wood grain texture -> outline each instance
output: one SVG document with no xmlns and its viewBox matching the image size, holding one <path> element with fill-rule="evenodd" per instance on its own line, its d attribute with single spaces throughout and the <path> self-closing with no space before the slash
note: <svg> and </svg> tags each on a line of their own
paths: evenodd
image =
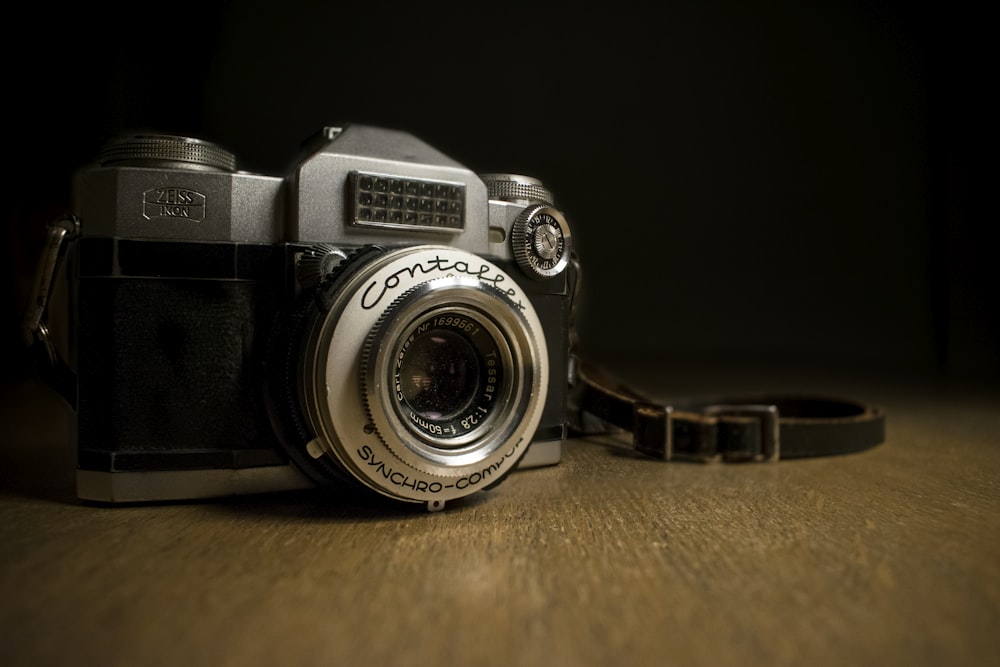
<svg viewBox="0 0 1000 667">
<path fill-rule="evenodd" d="M 889 411 L 888 443 L 865 454 L 747 466 L 665 464 L 621 453 L 599 439 L 569 442 L 563 464 L 516 474 L 499 487 L 433 514 L 312 491 L 201 503 L 115 508 L 87 507 L 72 500 L 72 457 L 61 436 L 65 412 L 31 385 L 4 393 L 0 471 L 0 663 L 7 665 L 458 665 L 942 665 L 994 665 L 1000 655 L 1000 401 L 981 395 L 867 386 L 853 387 Z"/>
</svg>

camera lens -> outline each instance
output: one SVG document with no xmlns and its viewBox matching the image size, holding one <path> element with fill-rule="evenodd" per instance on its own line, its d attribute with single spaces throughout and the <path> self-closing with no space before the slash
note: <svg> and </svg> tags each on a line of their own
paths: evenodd
<svg viewBox="0 0 1000 667">
<path fill-rule="evenodd" d="M 400 360 L 399 374 L 400 378 L 399 397 L 404 406 L 414 413 L 417 417 L 437 423 L 448 420 L 466 409 L 478 384 L 479 371 L 474 348 L 462 336 L 446 330 L 436 329 L 418 336 L 403 354 Z"/>
<path fill-rule="evenodd" d="M 397 397 L 401 409 L 412 414 L 414 418 L 440 428 L 445 437 L 456 436 L 458 432 L 452 422 L 470 409 L 471 405 L 486 387 L 494 387 L 499 378 L 495 360 L 497 353 L 495 342 L 474 323 L 457 315 L 449 313 L 423 321 L 417 327 L 412 339 L 407 339 L 400 352 L 396 373 Z"/>
<path fill-rule="evenodd" d="M 540 322 L 528 295 L 503 270 L 478 256 L 447 246 L 417 246 L 373 251 L 349 259 L 317 300 L 322 309 L 306 334 L 300 366 L 302 410 L 316 438 L 308 443 L 308 453 L 314 458 L 326 457 L 372 489 L 399 499 L 433 502 L 467 495 L 496 481 L 514 466 L 530 444 L 542 415 L 548 388 L 547 350 Z"/>
<path fill-rule="evenodd" d="M 422 314 L 398 334 L 387 330 L 388 341 L 397 340 L 396 351 L 388 358 L 396 361 L 380 372 L 376 359 L 371 373 L 389 372 L 386 384 L 394 390 L 395 429 L 407 429 L 432 449 L 454 450 L 466 444 L 493 425 L 496 406 L 507 398 L 509 373 L 505 368 L 512 358 L 508 341 L 497 323 L 483 312 L 470 308 L 445 307 Z M 378 384 L 373 374 L 369 385 Z M 414 444 L 411 449 L 421 450 L 420 444 Z M 459 294 L 455 298 L 463 298 L 469 295 Z"/>
<path fill-rule="evenodd" d="M 384 442 L 400 460 L 442 476 L 451 476 L 464 467 L 489 458 L 502 446 L 533 398 L 530 389 L 534 372 L 531 328 L 503 293 L 477 280 L 453 276 L 432 280 L 413 287 L 391 304 L 368 337 L 363 363 L 363 387 L 370 416 Z"/>
</svg>

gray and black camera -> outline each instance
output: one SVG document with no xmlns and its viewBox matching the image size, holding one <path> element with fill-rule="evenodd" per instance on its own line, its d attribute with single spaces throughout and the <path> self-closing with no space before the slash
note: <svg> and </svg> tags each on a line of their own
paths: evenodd
<svg viewBox="0 0 1000 667">
<path fill-rule="evenodd" d="M 79 171 L 74 182 L 74 215 L 80 231 L 70 268 L 73 307 L 71 357 L 77 379 L 78 496 L 110 503 L 198 498 L 326 485 L 357 486 L 433 509 L 499 482 L 512 468 L 557 464 L 566 434 L 571 305 L 575 273 L 567 222 L 540 181 L 518 175 L 478 175 L 407 133 L 353 124 L 321 131 L 285 178 L 238 171 L 232 154 L 209 142 L 176 136 L 125 136 L 106 144 L 96 163 Z"/>
</svg>

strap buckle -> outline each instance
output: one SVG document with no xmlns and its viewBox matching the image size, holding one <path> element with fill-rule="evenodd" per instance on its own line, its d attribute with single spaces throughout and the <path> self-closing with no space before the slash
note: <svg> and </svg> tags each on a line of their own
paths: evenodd
<svg viewBox="0 0 1000 667">
<path fill-rule="evenodd" d="M 780 459 L 780 437 L 778 406 L 762 404 L 710 404 L 688 409 L 638 401 L 633 404 L 634 446 L 639 452 L 665 460 L 684 460 L 702 462 L 722 461 L 730 463 L 753 462 L 774 462 Z"/>
<path fill-rule="evenodd" d="M 675 442 L 675 454 L 701 461 L 721 461 L 731 463 L 756 462 L 774 462 L 780 459 L 780 434 L 778 409 L 776 405 L 756 404 L 713 404 L 700 408 L 701 424 L 697 431 L 697 437 L 684 444 L 695 445 L 691 450 Z"/>
</svg>

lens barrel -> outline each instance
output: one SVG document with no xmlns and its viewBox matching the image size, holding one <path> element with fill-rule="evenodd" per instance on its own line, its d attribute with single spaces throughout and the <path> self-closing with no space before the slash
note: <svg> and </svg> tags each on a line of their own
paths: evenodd
<svg viewBox="0 0 1000 667">
<path fill-rule="evenodd" d="M 419 437 L 439 448 L 452 449 L 468 440 L 468 436 L 495 413 L 494 407 L 502 401 L 497 389 L 505 386 L 504 381 L 510 370 L 504 368 L 501 348 L 505 342 L 496 338 L 496 327 L 485 313 L 450 306 L 422 314 L 396 338 L 387 338 L 386 343 L 398 342 L 398 352 L 373 360 L 367 382 L 377 384 L 370 376 L 379 372 L 384 360 L 388 360 L 390 368 L 380 370 L 386 372 L 390 381 L 388 401 L 405 424 Z"/>
<path fill-rule="evenodd" d="M 539 320 L 526 293 L 500 268 L 476 255 L 446 246 L 413 246 L 348 259 L 317 301 L 325 304 L 305 333 L 299 376 L 302 408 L 315 438 L 307 446 L 310 457 L 330 460 L 368 487 L 396 499 L 433 503 L 467 495 L 497 481 L 512 468 L 528 447 L 541 417 L 548 386 L 547 351 Z"/>
</svg>

